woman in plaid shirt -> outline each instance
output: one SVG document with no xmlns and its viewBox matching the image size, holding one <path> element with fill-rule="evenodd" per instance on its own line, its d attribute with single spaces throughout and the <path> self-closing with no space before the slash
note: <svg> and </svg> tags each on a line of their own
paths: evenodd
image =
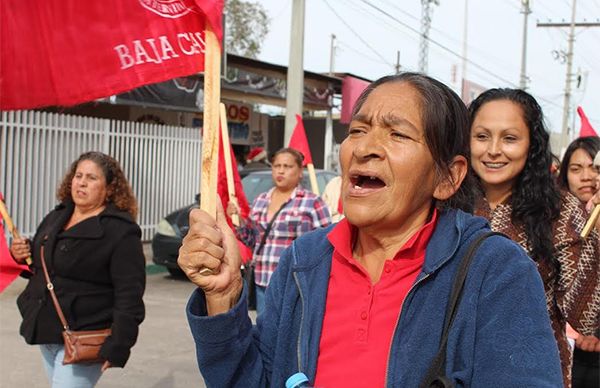
<svg viewBox="0 0 600 388">
<path fill-rule="evenodd" d="M 326 226 L 331 223 L 330 212 L 322 199 L 300 185 L 302 175 L 303 155 L 297 150 L 290 148 L 282 148 L 274 154 L 271 160 L 274 187 L 267 192 L 261 193 L 253 202 L 248 220 L 237 229 L 238 238 L 248 246 L 253 248 L 253 260 L 255 267 L 256 301 L 257 315 L 264 310 L 264 293 L 271 277 L 277 266 L 282 251 L 290 245 L 299 236 L 317 228 Z M 227 211 L 230 216 L 239 212 L 239 209 L 230 201 Z"/>
</svg>

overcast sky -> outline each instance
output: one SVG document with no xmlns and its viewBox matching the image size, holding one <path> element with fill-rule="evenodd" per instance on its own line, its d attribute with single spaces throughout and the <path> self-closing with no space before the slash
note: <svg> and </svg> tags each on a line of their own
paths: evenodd
<svg viewBox="0 0 600 388">
<path fill-rule="evenodd" d="M 400 49 L 400 62 L 403 70 L 418 70 L 419 37 L 421 10 L 421 0 L 306 0 L 305 23 L 304 66 L 306 70 L 317 72 L 329 71 L 331 34 L 337 35 L 337 49 L 335 59 L 335 71 L 352 73 L 366 78 L 375 79 L 394 72 L 397 54 Z M 521 62 L 523 19 L 520 0 L 468 0 L 467 58 L 475 64 L 467 63 L 466 78 L 487 87 L 518 86 Z M 553 58 L 553 51 L 567 50 L 568 28 L 543 28 L 535 26 L 537 21 L 570 21 L 572 0 L 530 0 L 532 11 L 529 17 L 528 30 L 527 73 L 530 79 L 529 90 L 543 106 L 550 129 L 559 132 L 562 124 L 562 110 L 567 65 Z M 440 0 L 440 4 L 434 7 L 430 36 L 436 43 L 429 43 L 429 74 L 458 90 L 461 79 L 465 0 Z M 600 27 L 576 28 L 573 72 L 581 71 L 584 80 L 579 89 L 574 89 L 572 102 L 583 107 L 596 130 L 600 130 Z M 289 43 L 292 0 L 256 0 L 266 8 L 271 18 L 270 32 L 263 44 L 259 59 L 287 66 L 289 58 Z M 577 20 L 597 21 L 600 16 L 600 0 L 577 0 Z M 578 116 L 574 127 L 578 133 L 580 124 Z M 376 6 L 389 15 L 377 11 Z M 453 78 L 453 67 L 457 72 Z"/>
</svg>

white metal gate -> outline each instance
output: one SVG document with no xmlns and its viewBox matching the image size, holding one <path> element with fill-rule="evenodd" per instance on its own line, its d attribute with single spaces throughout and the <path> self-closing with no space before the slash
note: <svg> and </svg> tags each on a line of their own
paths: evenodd
<svg viewBox="0 0 600 388">
<path fill-rule="evenodd" d="M 138 222 L 142 230 L 144 240 L 151 240 L 156 223 L 169 212 L 191 203 L 199 189 L 201 150 L 199 129 L 112 120 L 33 111 L 0 112 L 0 191 L 4 194 L 9 211 L 15 223 L 23 235 L 32 236 L 44 216 L 57 204 L 56 193 L 59 184 L 72 162 L 82 153 L 88 151 L 100 151 L 115 157 L 119 162 L 136 195 L 139 207 Z"/>
</svg>

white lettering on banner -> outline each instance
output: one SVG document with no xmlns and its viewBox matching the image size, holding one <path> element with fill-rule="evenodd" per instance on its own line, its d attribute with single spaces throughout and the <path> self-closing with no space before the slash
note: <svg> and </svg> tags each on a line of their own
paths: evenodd
<svg viewBox="0 0 600 388">
<path fill-rule="evenodd" d="M 120 44 L 114 47 L 119 60 L 121 69 L 127 69 L 139 65 L 150 63 L 159 64 L 165 61 L 184 55 L 188 56 L 201 54 L 205 52 L 205 43 L 201 32 L 185 32 L 176 34 L 178 44 L 174 46 L 166 35 L 150 38 L 133 40 L 128 44 Z"/>
<path fill-rule="evenodd" d="M 157 48 L 155 44 L 155 39 L 153 38 L 148 38 L 147 41 L 151 47 L 153 52 L 154 56 L 155 63 L 162 63 L 162 59 L 159 54 L 157 50 Z"/>
<path fill-rule="evenodd" d="M 147 53 L 144 48 L 140 40 L 136 40 L 132 43 L 134 43 L 134 47 L 136 60 L 136 64 L 142 64 L 148 62 L 155 62 Z"/>
<path fill-rule="evenodd" d="M 167 60 L 171 58 L 175 58 L 180 56 L 175 52 L 175 51 L 168 40 L 166 36 L 163 36 L 165 35 L 159 37 L 159 38 L 161 45 L 161 49 L 163 54 L 162 57 L 163 60 Z M 173 54 L 168 54 L 171 53 Z"/>
<path fill-rule="evenodd" d="M 121 63 L 121 69 L 125 69 L 130 67 L 134 65 L 134 59 L 129 53 L 128 47 L 122 44 L 120 45 L 114 47 L 114 48 L 117 52 L 119 59 Z"/>
<path fill-rule="evenodd" d="M 163 17 L 170 18 L 177 18 L 185 15 L 195 10 L 194 4 L 192 0 L 139 0 L 141 5 L 145 8 Z"/>
<path fill-rule="evenodd" d="M 195 54 L 204 53 L 205 49 L 205 43 L 202 38 L 201 33 L 197 32 L 195 33 L 181 33 L 177 34 L 179 45 L 182 51 L 187 55 L 191 55 Z"/>
</svg>

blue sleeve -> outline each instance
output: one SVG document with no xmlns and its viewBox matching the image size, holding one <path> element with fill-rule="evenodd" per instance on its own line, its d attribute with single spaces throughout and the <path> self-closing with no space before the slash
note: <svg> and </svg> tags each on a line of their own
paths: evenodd
<svg viewBox="0 0 600 388">
<path fill-rule="evenodd" d="M 543 285 L 534 262 L 528 258 L 523 250 L 515 244 L 504 244 L 487 250 L 488 260 L 491 262 L 483 280 L 477 305 L 473 376 L 470 385 L 474 387 L 507 387 L 511 386 L 534 387 L 560 387 L 563 383 L 558 349 L 547 310 Z M 489 240 L 499 240 L 503 237 L 494 237 Z"/>
<path fill-rule="evenodd" d="M 210 317 L 207 316 L 204 293 L 199 289 L 195 290 L 187 304 L 186 311 L 191 332 L 195 342 L 198 366 L 208 388 L 209 387 L 269 387 L 273 371 L 273 357 L 279 333 L 279 319 L 282 303 L 281 293 L 285 286 L 292 250 L 286 249 L 267 289 L 265 310 L 258 319 L 254 328 L 248 315 L 247 298 L 247 285 L 245 284 L 240 300 L 231 310 L 226 313 Z"/>
<path fill-rule="evenodd" d="M 186 307 L 187 318 L 196 347 L 196 353 L 198 366 L 207 387 L 258 387 L 266 386 L 266 376 L 263 370 L 262 363 L 258 348 L 253 342 L 252 323 L 249 317 L 246 300 L 247 296 L 247 289 L 244 285 L 244 290 L 237 305 L 226 313 L 211 317 L 207 316 L 205 299 L 202 290 L 198 289 L 194 291 Z"/>
</svg>

